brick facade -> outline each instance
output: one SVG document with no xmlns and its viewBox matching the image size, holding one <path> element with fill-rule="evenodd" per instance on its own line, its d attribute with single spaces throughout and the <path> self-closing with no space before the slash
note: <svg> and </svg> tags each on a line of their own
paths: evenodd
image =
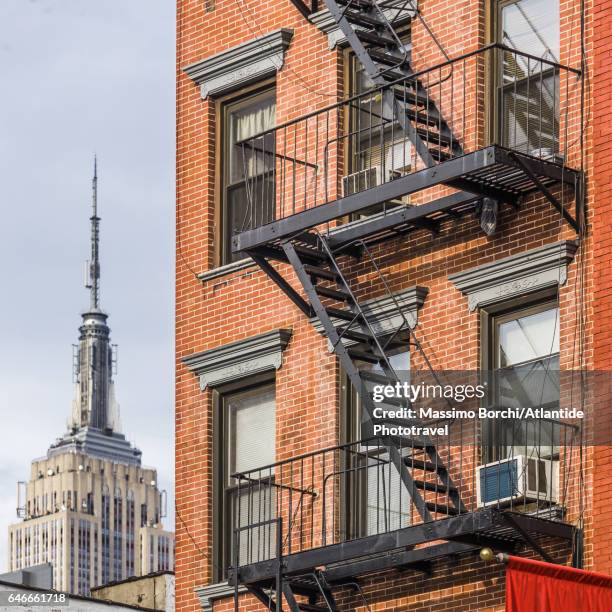
<svg viewBox="0 0 612 612">
<path fill-rule="evenodd" d="M 198 88 L 183 70 L 186 65 L 283 27 L 295 31 L 281 70 L 276 74 L 277 124 L 336 102 L 344 95 L 344 54 L 340 49 L 329 50 L 327 36 L 303 17 L 289 0 L 216 0 L 212 12 L 202 0 L 177 0 L 177 212 L 176 305 L 176 606 L 181 612 L 201 609 L 194 589 L 212 581 L 213 533 L 212 391 L 200 389 L 197 378 L 180 361 L 184 357 L 281 327 L 294 330 L 276 377 L 277 460 L 338 444 L 340 380 L 336 356 L 329 354 L 326 341 L 284 294 L 254 265 L 205 280 L 197 275 L 215 267 L 216 210 L 219 187 L 216 172 L 218 159 L 217 102 L 213 96 L 203 100 Z M 375 250 L 394 291 L 418 285 L 430 290 L 419 316 L 418 330 L 436 369 L 476 370 L 480 367 L 481 342 L 479 313 L 468 309 L 467 300 L 448 279 L 450 274 L 563 239 L 575 239 L 575 234 L 540 194 L 527 198 L 520 212 L 504 206 L 497 234 L 487 239 L 473 217 L 447 227 L 434 239 L 421 232 L 379 245 Z M 612 231 L 608 160 L 611 147 L 608 84 L 611 60 L 612 12 L 604 0 L 586 1 L 586 48 L 590 79 L 586 102 L 585 159 L 589 231 L 569 269 L 568 281 L 559 291 L 562 368 L 611 369 Z M 432 577 L 413 572 L 388 572 L 363 582 L 363 588 L 373 610 L 504 610 L 503 567 L 471 557 L 457 565 L 453 560 L 437 561 Z M 612 573 L 609 494 L 597 495 L 610 476 L 610 450 L 601 448 L 585 457 L 585 487 L 594 494 L 585 498 L 585 567 Z M 451 57 L 477 48 L 487 41 L 487 12 L 484 0 L 422 0 L 419 4 L 424 15 Z M 562 62 L 578 66 L 579 1 L 563 0 L 561 8 Z M 430 66 L 441 60 L 419 23 L 413 25 L 413 45 L 422 51 L 418 61 Z M 376 297 L 368 270 L 357 263 L 350 271 L 360 297 Z M 341 609 L 366 609 L 357 594 L 348 590 L 338 598 Z M 263 606 L 249 596 L 241 596 L 240 610 L 264 610 Z M 233 610 L 233 600 L 215 602 L 215 610 Z M 581 363 L 577 362 L 576 327 L 581 327 Z M 298 288 L 294 275 L 281 265 L 277 267 Z M 581 157 L 578 144 L 567 155 L 574 161 Z M 561 559 L 570 558 L 568 549 L 552 550 Z M 476 112 L 474 133 L 478 135 L 480 118 Z M 597 418 L 600 425 L 608 418 L 603 412 Z M 411 367 L 423 367 L 416 357 Z"/>
</svg>

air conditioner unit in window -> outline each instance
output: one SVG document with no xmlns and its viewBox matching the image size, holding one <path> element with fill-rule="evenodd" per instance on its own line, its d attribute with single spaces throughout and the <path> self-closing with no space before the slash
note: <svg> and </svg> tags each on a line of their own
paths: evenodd
<svg viewBox="0 0 612 612">
<path fill-rule="evenodd" d="M 344 197 L 373 188 L 402 176 L 402 173 L 396 170 L 385 169 L 384 180 L 383 179 L 383 171 L 381 166 L 371 166 L 373 167 L 344 176 L 342 180 L 343 192 Z M 401 199 L 397 199 L 392 202 L 399 204 L 407 203 Z"/>
<path fill-rule="evenodd" d="M 509 458 L 479 466 L 476 473 L 477 495 L 477 507 L 484 507 L 501 504 L 508 505 L 512 503 L 532 501 L 544 501 L 553 503 L 558 501 L 559 467 L 558 461 L 522 455 L 518 455 Z"/>
</svg>

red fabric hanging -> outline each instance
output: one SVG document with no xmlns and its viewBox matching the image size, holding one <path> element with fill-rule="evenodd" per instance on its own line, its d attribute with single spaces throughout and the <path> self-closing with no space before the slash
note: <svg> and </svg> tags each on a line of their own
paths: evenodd
<svg viewBox="0 0 612 612">
<path fill-rule="evenodd" d="M 612 576 L 534 560 L 510 556 L 507 563 L 506 580 L 506 612 L 612 612 Z"/>
</svg>

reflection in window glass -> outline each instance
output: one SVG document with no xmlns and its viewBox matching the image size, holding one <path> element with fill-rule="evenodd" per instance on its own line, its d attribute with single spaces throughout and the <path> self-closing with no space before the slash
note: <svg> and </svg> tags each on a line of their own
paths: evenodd
<svg viewBox="0 0 612 612">
<path fill-rule="evenodd" d="M 559 109 L 559 73 L 556 67 L 505 50 L 500 56 L 501 66 L 500 92 L 502 144 L 538 157 L 550 158 L 558 153 Z M 558 64 L 560 53 L 559 0 L 520 0 L 513 2 L 501 2 L 500 7 L 498 41 L 511 48 Z"/>
<path fill-rule="evenodd" d="M 349 173 L 343 182 L 343 192 L 345 196 L 372 188 L 381 183 L 387 182 L 409 173 L 415 162 L 415 154 L 408 136 L 402 129 L 397 118 L 397 112 L 387 104 L 383 104 L 383 97 L 356 57 L 352 56 L 350 60 L 351 71 L 349 95 L 364 94 L 374 88 L 371 94 L 361 96 L 350 106 L 349 121 L 351 126 L 347 143 Z M 409 59 L 411 50 L 410 29 L 400 35 Z M 363 217 L 380 211 L 382 205 L 376 205 L 358 215 Z M 392 206 L 410 202 L 406 196 L 387 203 Z"/>
<path fill-rule="evenodd" d="M 549 356 L 559 352 L 559 323 L 558 308 L 551 309 L 508 321 L 499 325 L 499 367 L 507 367 Z"/>
<path fill-rule="evenodd" d="M 560 5 L 559 0 L 520 0 L 503 6 L 501 13 L 501 23 L 502 31 L 501 42 L 510 47 L 558 63 L 560 52 L 560 37 L 559 33 Z"/>
<path fill-rule="evenodd" d="M 497 344 L 495 348 L 496 385 L 497 389 L 495 403 L 498 408 L 535 408 L 540 407 L 555 408 L 559 401 L 559 310 L 557 306 L 550 307 L 543 306 L 539 309 L 533 308 L 514 314 L 501 316 L 497 323 Z M 554 435 L 560 432 L 552 423 L 529 420 L 516 421 L 499 419 L 491 423 L 494 446 L 489 448 L 489 460 L 504 458 L 521 454 L 529 456 L 552 456 L 556 451 Z"/>
</svg>

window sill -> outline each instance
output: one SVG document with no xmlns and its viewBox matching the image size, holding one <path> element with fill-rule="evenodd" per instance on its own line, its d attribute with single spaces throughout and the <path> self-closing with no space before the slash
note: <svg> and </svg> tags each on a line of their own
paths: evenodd
<svg viewBox="0 0 612 612">
<path fill-rule="evenodd" d="M 251 257 L 246 257 L 246 258 L 217 267 L 199 274 L 198 279 L 204 282 L 218 278 L 256 265 L 256 264 Z"/>
<path fill-rule="evenodd" d="M 223 582 L 195 588 L 195 591 L 200 601 L 201 609 L 206 612 L 212 612 L 213 608 L 213 602 L 217 599 L 221 599 L 233 596 L 234 592 L 234 586 L 230 585 L 226 582 Z M 241 585 L 239 588 L 239 593 L 243 593 L 246 592 L 246 588 Z"/>
</svg>

